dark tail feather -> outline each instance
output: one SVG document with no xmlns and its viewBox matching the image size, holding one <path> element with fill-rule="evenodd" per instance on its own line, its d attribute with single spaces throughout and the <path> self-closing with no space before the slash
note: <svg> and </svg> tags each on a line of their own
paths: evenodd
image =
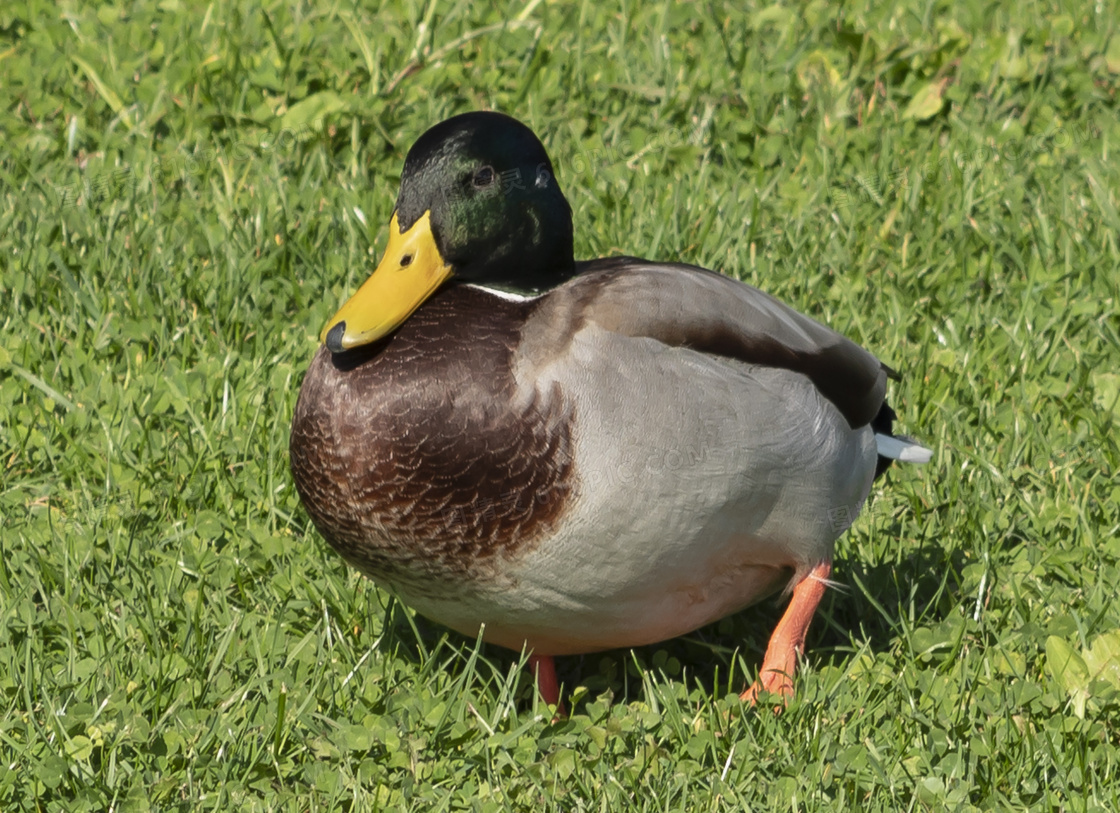
<svg viewBox="0 0 1120 813">
<path fill-rule="evenodd" d="M 885 400 L 878 413 L 871 423 L 872 428 L 876 434 L 893 437 L 892 431 L 893 423 L 898 416 Z M 879 454 L 877 462 L 874 479 L 878 479 L 893 464 L 893 459 Z"/>
<path fill-rule="evenodd" d="M 923 464 L 929 462 L 932 456 L 932 451 L 910 438 L 902 435 L 897 436 L 892 433 L 893 422 L 897 415 L 885 401 L 872 423 L 879 454 L 874 478 L 881 476 L 894 460 L 910 463 Z"/>
</svg>

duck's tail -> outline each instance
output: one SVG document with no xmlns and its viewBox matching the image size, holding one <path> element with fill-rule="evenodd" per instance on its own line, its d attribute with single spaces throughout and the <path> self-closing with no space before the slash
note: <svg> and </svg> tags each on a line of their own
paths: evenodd
<svg viewBox="0 0 1120 813">
<path fill-rule="evenodd" d="M 932 457 L 932 451 L 906 436 L 894 436 L 891 431 L 897 413 L 885 402 L 872 424 L 879 456 L 875 476 L 877 478 L 882 475 L 894 460 L 907 463 L 926 464 Z"/>
</svg>

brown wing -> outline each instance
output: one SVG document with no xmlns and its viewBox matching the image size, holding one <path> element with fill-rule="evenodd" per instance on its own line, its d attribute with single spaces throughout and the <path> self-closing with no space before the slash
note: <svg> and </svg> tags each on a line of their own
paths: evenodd
<svg viewBox="0 0 1120 813">
<path fill-rule="evenodd" d="M 824 397 L 834 404 L 853 428 L 869 425 L 883 407 L 888 377 L 897 377 L 870 352 L 828 327 L 800 313 L 758 289 L 716 273 L 689 265 L 653 263 L 634 258 L 620 257 L 582 263 L 581 275 L 549 296 L 573 300 L 553 302 L 553 312 L 574 314 L 560 330 L 572 331 L 573 321 L 594 322 L 603 328 L 630 336 L 651 337 L 669 345 L 689 347 L 701 352 L 730 357 L 748 363 L 788 369 L 806 375 Z"/>
</svg>

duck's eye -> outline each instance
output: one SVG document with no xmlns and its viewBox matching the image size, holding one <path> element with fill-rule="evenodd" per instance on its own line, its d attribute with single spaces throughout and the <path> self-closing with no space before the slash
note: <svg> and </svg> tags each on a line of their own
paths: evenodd
<svg viewBox="0 0 1120 813">
<path fill-rule="evenodd" d="M 405 267 L 409 266 L 413 260 L 413 255 L 407 254 L 402 256 L 400 260 L 400 266 Z"/>
<path fill-rule="evenodd" d="M 493 183 L 495 175 L 493 168 L 489 166 L 484 166 L 477 171 L 473 177 L 473 185 L 477 188 L 484 188 L 489 186 Z"/>
</svg>

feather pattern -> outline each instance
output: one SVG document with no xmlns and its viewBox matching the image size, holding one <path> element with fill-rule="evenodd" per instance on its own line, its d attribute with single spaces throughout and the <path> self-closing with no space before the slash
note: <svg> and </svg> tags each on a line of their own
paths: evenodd
<svg viewBox="0 0 1120 813">
<path fill-rule="evenodd" d="M 305 381 L 292 431 L 292 467 L 304 502 L 323 535 L 347 560 L 431 617 L 472 636 L 484 625 L 489 640 L 552 654 L 651 642 L 681 634 L 759 600 L 831 558 L 833 544 L 866 500 L 882 445 L 870 425 L 871 403 L 881 404 L 887 373 L 874 357 L 840 335 L 756 290 L 700 269 L 620 258 L 587 264 L 571 282 L 535 299 L 514 299 L 472 286 L 452 286 L 439 293 L 387 341 L 342 360 L 321 349 Z M 834 395 L 841 379 L 852 390 L 845 398 Z"/>
</svg>

